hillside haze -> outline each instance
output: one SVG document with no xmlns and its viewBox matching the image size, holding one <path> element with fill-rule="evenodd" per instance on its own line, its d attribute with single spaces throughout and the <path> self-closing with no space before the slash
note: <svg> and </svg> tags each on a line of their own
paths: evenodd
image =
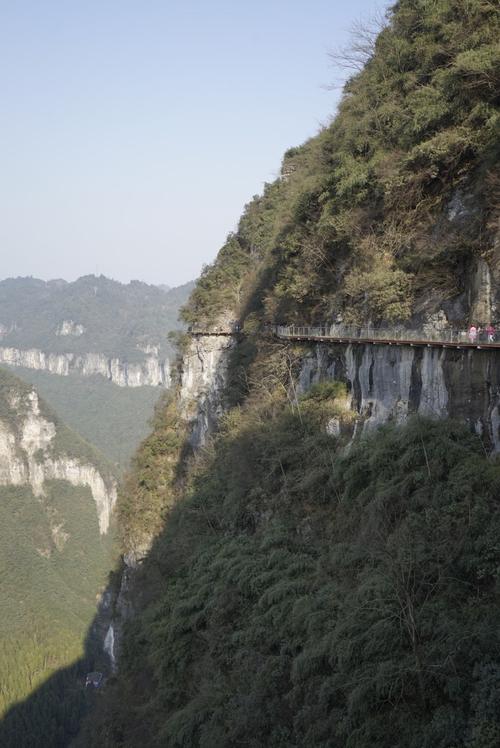
<svg viewBox="0 0 500 748">
<path fill-rule="evenodd" d="M 46 282 L 32 278 L 8 279 L 0 282 L 0 360 L 6 363 L 44 370 L 63 375 L 73 372 L 88 375 L 98 374 L 120 385 L 131 386 L 169 384 L 168 360 L 173 351 L 167 334 L 178 327 L 178 309 L 187 297 L 192 284 L 167 290 L 136 281 L 124 285 L 104 277 L 85 276 L 72 283 L 56 280 Z"/>
<path fill-rule="evenodd" d="M 147 435 L 155 404 L 170 383 L 170 363 L 174 353 L 168 334 L 183 328 L 178 319 L 179 308 L 188 297 L 192 284 L 174 288 L 152 286 L 138 281 L 122 284 L 104 277 L 86 276 L 71 283 L 62 280 L 44 281 L 32 278 L 7 279 L 0 282 L 0 364 L 7 366 L 24 380 L 34 385 L 60 418 L 124 469 L 139 442 Z"/>
</svg>

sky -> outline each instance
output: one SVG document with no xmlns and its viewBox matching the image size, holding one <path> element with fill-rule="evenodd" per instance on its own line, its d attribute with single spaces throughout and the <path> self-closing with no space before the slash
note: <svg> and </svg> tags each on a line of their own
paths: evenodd
<svg viewBox="0 0 500 748">
<path fill-rule="evenodd" d="M 23 276 L 73 279 L 89 273 L 103 274 L 124 282 L 135 279 L 157 284 L 179 285 L 198 276 L 204 263 L 212 262 L 229 232 L 234 230 L 245 204 L 278 175 L 283 151 L 313 136 L 333 116 L 341 89 L 328 87 L 340 78 L 329 57 L 329 50 L 346 43 L 351 23 L 370 16 L 381 5 L 373 0 L 183 0 L 0 0 L 0 277 Z"/>
</svg>

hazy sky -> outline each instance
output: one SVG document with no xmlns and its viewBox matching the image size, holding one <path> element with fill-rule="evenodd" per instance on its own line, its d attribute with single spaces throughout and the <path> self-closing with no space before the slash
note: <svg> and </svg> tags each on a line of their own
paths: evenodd
<svg viewBox="0 0 500 748">
<path fill-rule="evenodd" d="M 334 111 L 339 92 L 325 89 L 339 74 L 332 70 L 327 50 L 346 41 L 351 21 L 371 15 L 377 0 L 146 0 L 0 0 L 0 277 L 23 275 L 71 280 L 83 274 L 99 272 L 122 281 L 133 279 L 176 285 L 198 276 L 202 264 L 213 260 L 227 233 L 235 228 L 244 204 L 278 173 L 283 151 L 316 133 Z"/>
</svg>

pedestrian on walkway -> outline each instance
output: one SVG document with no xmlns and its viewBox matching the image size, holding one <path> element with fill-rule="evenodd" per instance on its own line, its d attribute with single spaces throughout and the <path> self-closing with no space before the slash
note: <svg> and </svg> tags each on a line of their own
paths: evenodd
<svg viewBox="0 0 500 748">
<path fill-rule="evenodd" d="M 468 335 L 470 343 L 475 343 L 477 338 L 478 330 L 478 328 L 473 324 L 469 327 Z"/>
<path fill-rule="evenodd" d="M 495 339 L 496 331 L 494 326 L 490 322 L 486 328 L 487 339 L 488 343 L 493 343 Z"/>
</svg>

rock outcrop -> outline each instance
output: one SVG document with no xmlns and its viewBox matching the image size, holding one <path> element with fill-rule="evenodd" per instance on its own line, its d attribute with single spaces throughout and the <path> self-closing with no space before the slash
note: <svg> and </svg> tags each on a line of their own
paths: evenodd
<svg viewBox="0 0 500 748">
<path fill-rule="evenodd" d="M 236 336 L 224 334 L 218 335 L 213 333 L 209 335 L 200 334 L 192 337 L 181 361 L 178 399 L 182 416 L 188 424 L 189 443 L 194 450 L 200 448 L 206 441 L 208 435 L 216 428 L 218 420 L 225 410 L 224 395 L 226 387 L 230 354 L 237 343 Z M 114 671 L 119 653 L 124 623 L 135 615 L 131 592 L 134 588 L 136 574 L 141 563 L 149 552 L 153 538 L 150 541 L 125 554 L 122 559 L 119 589 L 115 591 L 113 605 L 114 613 L 105 637 L 104 648 L 109 657 L 111 667 Z"/>
<path fill-rule="evenodd" d="M 500 451 L 500 350 L 486 350 L 442 349 L 433 347 L 374 345 L 318 345 L 305 353 L 299 378 L 299 392 L 305 392 L 314 383 L 329 379 L 335 379 L 346 382 L 350 392 L 351 406 L 359 416 L 365 431 L 390 420 L 401 422 L 413 413 L 438 418 L 447 416 L 466 421 L 484 440 L 487 447 Z"/>
<path fill-rule="evenodd" d="M 72 320 L 64 320 L 60 325 L 56 331 L 56 336 L 66 336 L 79 337 L 85 333 L 85 328 L 82 324 L 76 323 Z"/>
<path fill-rule="evenodd" d="M 191 422 L 190 443 L 194 449 L 204 444 L 207 436 L 215 427 L 220 416 L 224 410 L 224 392 L 226 388 L 229 358 L 230 354 L 236 343 L 236 337 L 228 335 L 218 335 L 212 334 L 193 337 L 188 348 L 183 357 L 181 378 L 180 401 L 183 416 Z"/>
<path fill-rule="evenodd" d="M 16 348 L 6 347 L 0 347 L 0 362 L 7 365 L 45 371 L 62 376 L 67 376 L 73 372 L 85 376 L 99 375 L 122 387 L 157 386 L 169 387 L 171 382 L 170 365 L 168 359 L 160 359 L 157 355 L 147 354 L 141 362 L 128 362 L 116 357 L 107 357 L 103 354 L 90 352 L 85 354 L 63 353 L 47 353 L 38 349 L 21 350 Z"/>
<path fill-rule="evenodd" d="M 40 410 L 38 396 L 35 390 L 30 390 L 28 394 L 18 393 L 10 395 L 10 414 L 16 417 L 9 420 L 0 418 L 0 485 L 30 485 L 35 496 L 40 497 L 44 496 L 44 483 L 49 480 L 61 480 L 69 482 L 73 486 L 87 486 L 90 490 L 96 506 L 100 533 L 104 534 L 108 532 L 112 512 L 117 496 L 116 482 L 111 478 L 105 479 L 96 466 L 54 448 L 54 443 L 57 433 L 55 423 L 43 416 Z"/>
</svg>

